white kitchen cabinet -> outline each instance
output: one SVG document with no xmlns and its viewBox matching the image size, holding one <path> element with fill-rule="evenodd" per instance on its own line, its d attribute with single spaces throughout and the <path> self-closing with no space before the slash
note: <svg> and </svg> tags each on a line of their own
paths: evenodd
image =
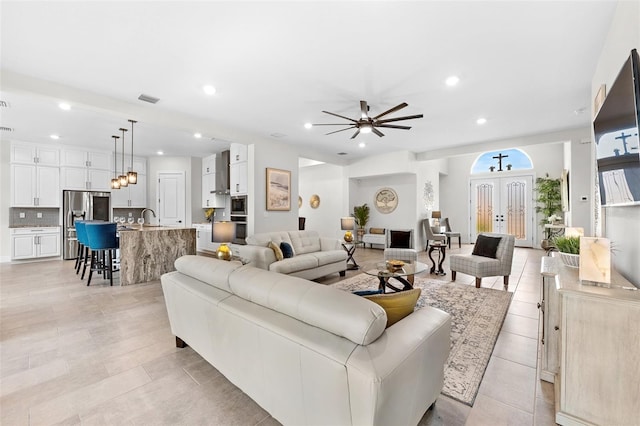
<svg viewBox="0 0 640 426">
<path fill-rule="evenodd" d="M 11 234 L 11 251 L 13 260 L 60 256 L 60 231 L 59 227 L 38 227 L 34 228 L 13 228 Z"/>
<path fill-rule="evenodd" d="M 232 143 L 230 146 L 230 165 L 243 162 L 247 162 L 248 158 L 248 152 L 247 145 L 236 143 Z"/>
<path fill-rule="evenodd" d="M 202 208 L 224 208 L 226 204 L 226 199 L 224 195 L 220 195 L 215 193 L 216 187 L 216 178 L 215 174 L 204 174 L 202 177 Z"/>
<path fill-rule="evenodd" d="M 58 167 L 41 166 L 22 164 L 11 164 L 11 207 L 60 207 L 60 200 L 61 196 L 60 185 L 60 173 Z"/>
<path fill-rule="evenodd" d="M 52 146 L 18 143 L 13 143 L 11 146 L 11 163 L 22 164 L 26 164 L 46 166 L 59 166 L 60 160 L 60 151 L 58 147 Z"/>
<path fill-rule="evenodd" d="M 61 167 L 60 172 L 62 180 L 62 189 L 71 190 L 111 191 L 110 185 L 112 177 L 112 172 L 108 170 L 83 167 Z"/>
<path fill-rule="evenodd" d="M 212 242 L 212 224 L 193 224 L 196 229 L 196 251 L 202 251 L 206 250 L 209 251 L 216 251 L 217 245 Z"/>
<path fill-rule="evenodd" d="M 133 156 L 133 169 L 138 175 L 142 174 L 146 175 L 147 165 L 147 159 L 143 157 L 139 157 Z M 124 170 L 125 174 L 130 171 L 132 171 L 131 164 L 131 155 L 126 155 L 124 159 Z M 123 170 L 122 165 L 122 158 L 120 154 L 116 158 L 116 173 L 121 174 Z"/>
<path fill-rule="evenodd" d="M 215 172 L 216 155 L 215 154 L 202 158 L 202 173 L 203 175 L 208 174 L 214 174 Z"/>
<path fill-rule="evenodd" d="M 95 169 L 108 170 L 112 170 L 112 162 L 113 154 L 108 151 L 89 151 L 66 147 L 62 149 L 61 167 L 85 167 Z"/>
<path fill-rule="evenodd" d="M 241 162 L 241 163 L 230 164 L 230 191 L 231 195 L 243 195 L 247 194 L 248 188 L 247 166 L 248 162 Z"/>
<path fill-rule="evenodd" d="M 146 189 L 147 181 L 146 175 L 138 174 L 137 184 L 133 185 L 131 184 L 123 188 L 111 190 L 111 203 L 113 208 L 123 208 L 130 207 L 143 208 L 147 207 L 147 193 Z"/>
</svg>

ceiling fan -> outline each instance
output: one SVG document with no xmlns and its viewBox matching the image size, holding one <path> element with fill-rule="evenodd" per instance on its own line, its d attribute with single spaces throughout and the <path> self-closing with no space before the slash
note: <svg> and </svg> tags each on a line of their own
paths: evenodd
<svg viewBox="0 0 640 426">
<path fill-rule="evenodd" d="M 422 118 L 422 114 L 407 116 L 392 118 L 380 119 L 383 117 L 408 106 L 408 104 L 404 102 L 374 117 L 368 117 L 369 107 L 366 101 L 360 101 L 361 114 L 361 118 L 357 119 L 353 119 L 327 111 L 321 111 L 327 114 L 342 118 L 350 121 L 352 123 L 330 124 L 312 124 L 312 126 L 324 126 L 347 125 L 350 127 L 327 133 L 326 135 L 336 133 L 355 128 L 356 131 L 351 138 L 352 140 L 361 133 L 374 133 L 380 137 L 385 135 L 377 128 L 388 128 L 408 130 L 412 127 L 389 124 L 388 123 L 397 121 Z"/>
</svg>

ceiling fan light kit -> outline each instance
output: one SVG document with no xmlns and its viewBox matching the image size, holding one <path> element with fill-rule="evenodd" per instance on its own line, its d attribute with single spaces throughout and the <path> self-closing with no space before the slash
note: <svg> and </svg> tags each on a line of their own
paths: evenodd
<svg viewBox="0 0 640 426">
<path fill-rule="evenodd" d="M 409 126 L 404 126 L 387 124 L 392 122 L 412 119 L 423 118 L 422 114 L 392 118 L 380 119 L 384 117 L 408 106 L 408 104 L 404 102 L 374 117 L 369 117 L 369 107 L 366 101 L 360 101 L 361 118 L 357 120 L 327 111 L 321 112 L 340 118 L 348 120 L 351 123 L 326 123 L 314 124 L 311 126 L 340 126 L 349 125 L 346 128 L 326 133 L 328 135 L 352 129 L 357 129 L 350 139 L 353 139 L 361 133 L 365 134 L 370 133 L 375 133 L 379 138 L 385 135 L 377 128 L 387 128 L 407 130 L 412 128 Z"/>
</svg>

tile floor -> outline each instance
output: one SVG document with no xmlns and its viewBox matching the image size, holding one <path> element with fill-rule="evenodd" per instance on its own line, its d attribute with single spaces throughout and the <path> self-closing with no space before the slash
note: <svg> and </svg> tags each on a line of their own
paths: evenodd
<svg viewBox="0 0 640 426">
<path fill-rule="evenodd" d="M 168 324 L 160 282 L 124 287 L 109 287 L 108 282 L 96 279 L 89 288 L 73 272 L 73 261 L 53 261 L 0 265 L 0 425 L 120 425 L 129 424 L 162 425 L 273 425 L 280 424 L 191 349 L 177 349 Z M 553 386 L 537 379 L 536 366 L 538 359 L 538 303 L 541 283 L 539 273 L 541 250 L 516 248 L 509 290 L 515 293 L 473 408 L 443 396 L 439 398 L 434 409 L 427 412 L 420 425 L 553 425 Z M 363 270 L 382 258 L 382 250 L 359 248 L 354 256 Z M 503 289 L 501 278 L 483 279 L 483 286 Z M 473 286 L 474 278 L 459 273 L 457 282 Z M 462 249 L 454 247 L 448 253 L 470 252 L 472 246 L 463 245 Z M 328 284 L 341 279 L 336 275 L 319 281 Z M 361 272 L 347 271 L 347 278 Z M 419 259 L 429 262 L 423 251 Z M 437 279 L 449 281 L 449 275 Z"/>
</svg>

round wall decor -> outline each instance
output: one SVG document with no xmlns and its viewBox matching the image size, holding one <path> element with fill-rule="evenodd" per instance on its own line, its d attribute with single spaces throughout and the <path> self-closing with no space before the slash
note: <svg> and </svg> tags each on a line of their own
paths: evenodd
<svg viewBox="0 0 640 426">
<path fill-rule="evenodd" d="M 314 209 L 318 208 L 320 203 L 320 197 L 317 195 L 315 194 L 311 196 L 310 201 L 310 206 Z"/>
<path fill-rule="evenodd" d="M 396 208 L 398 204 L 398 198 L 397 194 L 393 189 L 386 187 L 380 189 L 375 193 L 374 200 L 374 205 L 377 210 L 381 213 L 386 214 L 393 212 Z"/>
</svg>

